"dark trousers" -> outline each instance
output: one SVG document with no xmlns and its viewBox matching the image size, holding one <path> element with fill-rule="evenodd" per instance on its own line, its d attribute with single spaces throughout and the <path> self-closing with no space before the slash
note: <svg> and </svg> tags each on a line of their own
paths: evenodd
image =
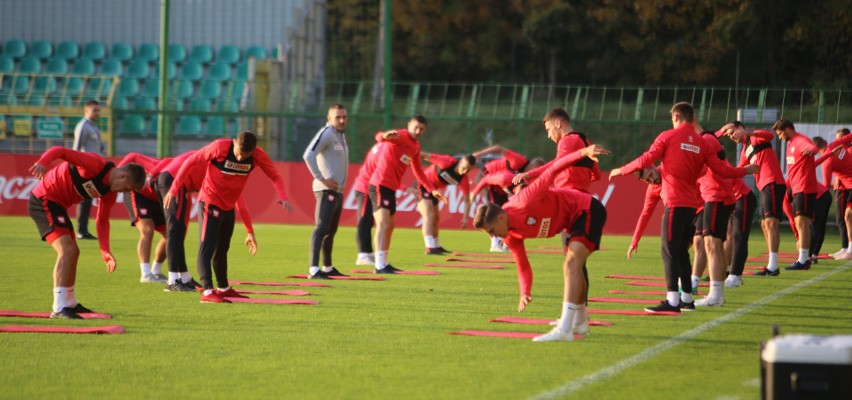
<svg viewBox="0 0 852 400">
<path fill-rule="evenodd" d="M 222 210 L 215 206 L 199 202 L 199 227 L 200 235 L 197 268 L 200 282 L 205 290 L 213 289 L 211 271 L 211 267 L 216 276 L 217 286 L 222 289 L 229 286 L 227 275 L 228 264 L 227 257 L 234 228 L 235 218 L 235 210 Z"/>
<path fill-rule="evenodd" d="M 736 203 L 730 218 L 732 223 L 732 229 L 731 236 L 733 249 L 732 254 L 732 259 L 731 274 L 741 276 L 744 270 L 745 264 L 748 257 L 748 243 L 754 215 L 757 204 L 756 197 L 750 190 L 747 195 L 739 198 Z"/>
<path fill-rule="evenodd" d="M 811 225 L 811 242 L 809 248 L 810 253 L 809 256 L 818 256 L 824 241 L 827 220 L 831 206 L 832 199 L 830 193 L 826 192 L 822 196 L 818 197 L 814 209 L 814 219 Z"/>
<path fill-rule="evenodd" d="M 88 226 L 88 222 L 93 200 L 91 199 L 83 199 L 78 206 L 78 233 L 82 234 L 89 233 Z"/>
<path fill-rule="evenodd" d="M 179 273 L 188 271 L 185 252 L 185 241 L 189 220 L 189 212 L 191 205 L 191 200 L 186 188 L 181 188 L 178 192 L 170 207 L 164 209 L 164 213 L 166 221 L 167 246 L 166 249 L 169 268 L 169 272 Z M 158 182 L 159 192 L 162 200 L 171 188 L 174 179 L 171 174 L 166 172 L 158 175 Z"/>
<path fill-rule="evenodd" d="M 694 223 L 696 215 L 696 208 L 678 207 L 672 208 L 666 207 L 663 214 L 661 230 L 661 253 L 665 269 L 665 276 L 667 284 L 667 291 L 678 291 L 680 286 L 684 293 L 692 293 L 691 272 L 691 267 L 689 251 L 695 231 Z"/>
<path fill-rule="evenodd" d="M 311 262 L 310 266 L 319 266 L 320 252 L 322 253 L 322 266 L 329 267 L 333 265 L 332 260 L 332 252 L 334 237 L 337 232 L 343 206 L 343 197 L 341 193 L 329 190 L 315 192 L 316 202 L 315 218 L 316 224 L 312 234 L 310 247 L 311 257 Z"/>
<path fill-rule="evenodd" d="M 359 253 L 373 253 L 372 240 L 372 236 L 371 231 L 375 223 L 375 220 L 372 212 L 373 208 L 372 203 L 368 195 L 357 191 L 355 193 L 355 198 L 358 209 L 358 217 L 356 237 L 356 242 Z"/>
<path fill-rule="evenodd" d="M 842 246 L 844 249 L 848 248 L 849 240 L 847 233 L 845 218 L 845 212 L 847 203 L 846 198 L 846 190 L 839 190 L 835 190 L 835 212 L 836 224 L 838 228 Z"/>
</svg>

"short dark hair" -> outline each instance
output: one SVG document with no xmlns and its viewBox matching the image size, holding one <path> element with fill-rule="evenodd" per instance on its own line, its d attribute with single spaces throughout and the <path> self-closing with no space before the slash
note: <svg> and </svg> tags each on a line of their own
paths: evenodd
<svg viewBox="0 0 852 400">
<path fill-rule="evenodd" d="M 428 125 L 426 117 L 421 114 L 415 114 L 411 119 L 416 121 L 425 125 Z"/>
<path fill-rule="evenodd" d="M 85 102 L 85 106 L 86 108 L 98 105 L 99 107 L 100 103 L 96 100 L 89 100 Z"/>
<path fill-rule="evenodd" d="M 817 136 L 812 139 L 814 144 L 817 148 L 821 150 L 827 146 L 827 144 L 826 140 L 821 137 Z"/>
<path fill-rule="evenodd" d="M 256 148 L 257 144 L 257 136 L 253 132 L 249 131 L 243 131 L 235 138 L 236 142 L 240 147 L 241 151 L 252 152 Z"/>
<path fill-rule="evenodd" d="M 841 128 L 835 133 L 842 133 L 842 136 L 848 135 L 850 132 L 851 131 L 847 128 Z"/>
<path fill-rule="evenodd" d="M 346 110 L 346 107 L 341 104 L 337 103 L 336 103 L 329 105 L 329 110 L 338 110 L 336 109 Z"/>
<path fill-rule="evenodd" d="M 671 110 L 671 114 L 675 115 L 678 121 L 690 123 L 694 122 L 694 109 L 690 103 L 686 102 L 678 102 L 673 106 Z"/>
<path fill-rule="evenodd" d="M 789 120 L 783 118 L 778 120 L 773 124 L 772 129 L 774 131 L 780 130 L 784 130 L 788 128 L 795 130 L 793 123 Z"/>
<path fill-rule="evenodd" d="M 470 165 L 475 165 L 476 163 L 476 157 L 471 154 L 468 154 L 463 157 L 462 158 L 467 160 Z"/>
<path fill-rule="evenodd" d="M 545 123 L 551 120 L 555 119 L 559 119 L 563 120 L 568 123 L 570 123 L 570 117 L 567 111 L 560 107 L 554 107 L 546 113 L 541 123 Z"/>
<path fill-rule="evenodd" d="M 141 187 L 145 184 L 147 176 L 144 167 L 139 164 L 135 163 L 129 163 L 120 167 L 127 175 L 127 181 L 134 186 Z"/>
<path fill-rule="evenodd" d="M 732 121 L 731 124 L 738 128 L 745 128 L 745 126 L 741 121 L 735 120 L 736 121 Z"/>
<path fill-rule="evenodd" d="M 489 224 L 493 222 L 503 211 L 501 207 L 493 203 L 488 203 L 490 204 L 483 205 L 478 208 L 476 212 L 473 220 L 473 224 L 476 229 L 482 229 L 485 224 Z"/>
</svg>

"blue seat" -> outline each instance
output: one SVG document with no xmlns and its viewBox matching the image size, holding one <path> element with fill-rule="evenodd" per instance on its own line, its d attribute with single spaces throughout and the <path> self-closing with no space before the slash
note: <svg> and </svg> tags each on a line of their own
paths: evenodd
<svg viewBox="0 0 852 400">
<path fill-rule="evenodd" d="M 183 45 L 177 44 L 169 44 L 169 62 L 178 64 L 182 64 L 187 58 L 187 53 L 186 49 Z"/>
<path fill-rule="evenodd" d="M 227 130 L 225 118 L 221 116 L 213 116 L 208 118 L 205 131 L 205 137 L 225 137 L 227 133 Z"/>
<path fill-rule="evenodd" d="M 25 43 L 21 40 L 16 39 L 12 39 L 6 41 L 3 47 L 3 56 L 12 58 L 16 60 L 23 58 L 27 53 L 27 47 Z"/>
<path fill-rule="evenodd" d="M 101 66 L 99 75 L 112 76 L 122 76 L 122 66 L 121 61 L 114 59 L 106 59 Z"/>
<path fill-rule="evenodd" d="M 167 78 L 171 80 L 177 78 L 177 68 L 175 63 L 169 62 L 167 65 Z M 153 67 L 155 79 L 160 77 L 160 68 L 159 63 Z"/>
<path fill-rule="evenodd" d="M 136 56 L 136 60 L 140 60 L 149 63 L 156 63 L 159 59 L 159 46 L 155 44 L 146 43 L 140 45 Z"/>
<path fill-rule="evenodd" d="M 18 72 L 22 74 L 37 74 L 41 73 L 42 65 L 40 59 L 33 57 L 26 57 L 20 61 L 18 68 Z"/>
<path fill-rule="evenodd" d="M 44 96 L 52 94 L 56 89 L 56 79 L 51 76 L 36 76 L 33 82 L 33 87 L 32 91 L 33 95 Z"/>
<path fill-rule="evenodd" d="M 85 86 L 84 78 L 74 76 L 76 77 L 71 77 L 65 80 L 64 81 L 60 91 L 70 96 L 78 96 L 83 93 Z"/>
<path fill-rule="evenodd" d="M 49 74 L 64 75 L 68 73 L 68 62 L 61 58 L 53 58 L 47 62 L 45 68 L 45 72 Z"/>
<path fill-rule="evenodd" d="M 59 58 L 67 61 L 74 60 L 79 56 L 79 46 L 76 42 L 70 41 L 66 41 L 59 43 L 56 53 L 55 58 Z"/>
<path fill-rule="evenodd" d="M 203 67 L 201 63 L 196 61 L 190 61 L 182 66 L 180 74 L 180 78 L 186 80 L 197 81 L 201 79 L 203 75 Z"/>
<path fill-rule="evenodd" d="M 44 106 L 46 105 L 46 101 L 44 97 L 34 93 L 23 100 L 22 105 L 35 106 Z"/>
<path fill-rule="evenodd" d="M 190 103 L 189 107 L 189 111 L 198 112 L 208 112 L 212 111 L 212 104 L 210 100 L 205 98 L 196 98 Z"/>
<path fill-rule="evenodd" d="M 239 112 L 239 100 L 232 98 L 234 99 L 220 100 L 218 103 L 217 107 L 219 111 L 230 112 Z"/>
<path fill-rule="evenodd" d="M 180 118 L 176 131 L 178 136 L 196 136 L 200 134 L 202 129 L 201 119 L 196 116 L 185 116 Z"/>
<path fill-rule="evenodd" d="M 174 92 L 174 97 L 180 100 L 184 100 L 193 96 L 194 90 L 192 82 L 185 80 L 178 80 L 173 82 L 170 86 Z"/>
<path fill-rule="evenodd" d="M 155 98 L 159 98 L 159 86 L 160 80 L 156 78 L 152 79 L 148 79 L 143 90 L 142 96 L 146 97 Z"/>
<path fill-rule="evenodd" d="M 128 109 L 129 107 L 129 101 L 127 97 L 123 97 L 117 96 L 112 99 L 111 108 L 116 109 Z"/>
<path fill-rule="evenodd" d="M 125 78 L 120 81 L 118 88 L 118 96 L 123 97 L 134 97 L 138 95 L 140 86 L 138 80 L 131 78 Z"/>
<path fill-rule="evenodd" d="M 30 80 L 28 76 L 16 76 L 9 85 L 10 85 L 9 92 L 15 95 L 22 95 L 27 93 L 30 89 Z"/>
<path fill-rule="evenodd" d="M 205 65 L 211 63 L 214 57 L 214 53 L 212 47 L 205 45 L 194 45 L 191 49 L 189 61 L 194 61 Z"/>
<path fill-rule="evenodd" d="M 124 76 L 127 78 L 140 79 L 146 79 L 150 74 L 149 69 L 149 65 L 147 61 L 136 59 L 130 63 Z"/>
<path fill-rule="evenodd" d="M 237 66 L 236 79 L 245 80 L 249 79 L 248 78 L 248 68 L 249 66 L 247 61 L 244 61 Z"/>
<path fill-rule="evenodd" d="M 78 59 L 74 64 L 72 68 L 72 74 L 89 76 L 94 75 L 95 71 L 95 65 L 93 60 L 87 59 Z"/>
<path fill-rule="evenodd" d="M 122 132 L 132 134 L 140 134 L 146 132 L 146 128 L 145 119 L 143 115 L 128 115 L 124 118 L 122 122 L 121 127 Z"/>
<path fill-rule="evenodd" d="M 221 84 L 217 81 L 213 81 L 209 80 L 207 81 L 203 81 L 199 89 L 199 96 L 203 99 L 214 100 L 219 98 L 221 94 Z"/>
<path fill-rule="evenodd" d="M 0 74 L 10 74 L 14 72 L 15 68 L 14 59 L 10 57 L 5 56 L 0 56 Z"/>
<path fill-rule="evenodd" d="M 218 61 L 209 67 L 207 79 L 217 81 L 228 81 L 231 77 L 231 68 L 230 64 Z"/>
<path fill-rule="evenodd" d="M 103 42 L 89 42 L 84 45 L 83 50 L 83 58 L 85 58 L 98 62 L 102 60 L 106 57 L 106 48 Z"/>
<path fill-rule="evenodd" d="M 135 100 L 134 105 L 135 110 L 149 111 L 157 111 L 157 102 L 155 98 L 149 97 L 140 97 Z"/>
<path fill-rule="evenodd" d="M 267 59 L 267 52 L 265 48 L 260 46 L 252 46 L 247 49 L 245 55 L 246 60 L 253 57 L 259 60 Z"/>
<path fill-rule="evenodd" d="M 218 53 L 217 62 L 226 63 L 231 65 L 235 64 L 241 60 L 240 50 L 237 46 L 227 45 L 221 48 Z"/>
<path fill-rule="evenodd" d="M 100 98 L 108 96 L 112 85 L 112 78 L 102 78 L 96 77 L 88 79 L 85 92 L 84 93 L 86 97 Z"/>
<path fill-rule="evenodd" d="M 133 57 L 133 47 L 128 43 L 123 43 L 119 42 L 113 44 L 110 52 L 110 58 L 117 60 L 123 63 L 129 62 Z"/>
<path fill-rule="evenodd" d="M 52 106 L 56 106 L 69 107 L 73 105 L 73 102 L 71 97 L 67 95 L 59 94 L 57 92 L 47 98 L 47 105 Z"/>
<path fill-rule="evenodd" d="M 29 53 L 29 57 L 33 57 L 41 60 L 45 60 L 51 57 L 53 53 L 53 46 L 51 42 L 45 41 L 36 41 L 31 44 Z"/>
</svg>

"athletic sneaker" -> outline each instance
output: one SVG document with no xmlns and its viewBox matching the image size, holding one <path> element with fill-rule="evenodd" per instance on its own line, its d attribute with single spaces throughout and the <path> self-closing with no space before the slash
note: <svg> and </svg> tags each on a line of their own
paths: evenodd
<svg viewBox="0 0 852 400">
<path fill-rule="evenodd" d="M 809 270 L 811 266 L 811 265 L 810 261 L 806 261 L 805 263 L 801 263 L 797 261 L 796 262 L 791 265 L 792 266 L 785 267 L 785 270 Z"/>
<path fill-rule="evenodd" d="M 320 270 L 316 272 L 316 273 L 308 275 L 308 279 L 330 279 L 328 274 Z"/>
<path fill-rule="evenodd" d="M 725 288 L 734 288 L 739 287 L 743 285 L 743 281 L 741 276 L 731 275 L 729 275 L 726 279 L 724 285 Z"/>
<path fill-rule="evenodd" d="M 226 298 L 221 296 L 221 295 L 218 291 L 214 290 L 211 294 L 205 295 L 202 291 L 201 298 L 201 303 L 231 303 L 231 301 Z"/>
<path fill-rule="evenodd" d="M 645 312 L 681 312 L 680 307 L 670 305 L 667 300 L 662 300 L 659 305 L 653 307 L 649 307 L 645 308 Z"/>
<path fill-rule="evenodd" d="M 220 297 L 227 298 L 249 298 L 249 297 L 241 294 L 236 291 L 232 288 L 227 289 L 229 290 L 223 291 L 217 289 L 216 291 L 219 295 Z"/>
<path fill-rule="evenodd" d="M 753 273 L 752 276 L 778 276 L 780 273 L 780 269 L 776 269 L 775 271 L 770 271 L 768 268 L 764 267 L 761 271 Z"/>
<path fill-rule="evenodd" d="M 83 319 L 81 316 L 74 312 L 71 308 L 65 307 L 59 312 L 51 312 L 50 317 L 52 319 Z"/>
<path fill-rule="evenodd" d="M 694 311 L 695 309 L 695 302 L 685 302 L 681 300 L 678 307 L 681 311 Z"/>
<path fill-rule="evenodd" d="M 94 313 L 94 311 L 86 307 L 79 303 L 73 307 L 68 308 L 74 312 L 79 314 L 80 313 Z"/>
<path fill-rule="evenodd" d="M 450 251 L 440 246 L 437 248 L 443 252 L 443 253 L 448 254 L 446 253 L 451 253 Z"/>
<path fill-rule="evenodd" d="M 818 258 L 814 256 L 809 259 L 812 265 L 818 264 Z"/>
<path fill-rule="evenodd" d="M 349 275 L 346 275 L 340 272 L 340 271 L 333 267 L 331 271 L 327 272 L 323 272 L 328 276 L 330 277 L 335 276 L 346 277 Z"/>
<path fill-rule="evenodd" d="M 425 250 L 425 254 L 428 255 L 442 255 L 446 253 L 446 251 L 439 247 L 435 247 L 437 248 L 428 248 Z"/>
<path fill-rule="evenodd" d="M 152 273 L 152 274 L 156 279 L 160 279 L 165 281 L 166 282 L 168 281 L 168 277 L 164 275 L 161 273 Z"/>
<path fill-rule="evenodd" d="M 830 255 L 832 258 L 836 258 L 841 255 L 846 253 L 846 249 L 844 248 L 843 248 L 838 251 Z"/>
<path fill-rule="evenodd" d="M 203 290 L 203 286 L 192 278 L 187 282 L 183 282 L 183 286 L 184 285 L 190 288 L 194 288 L 197 291 L 201 291 Z"/>
<path fill-rule="evenodd" d="M 724 303 L 724 297 L 721 297 L 716 299 L 708 297 L 706 297 L 695 301 L 695 306 L 722 306 Z"/>
<path fill-rule="evenodd" d="M 375 263 L 374 257 L 368 256 L 364 257 L 362 256 L 358 256 L 355 263 L 357 265 L 374 265 Z"/>
<path fill-rule="evenodd" d="M 499 247 L 492 247 L 490 248 L 490 252 L 495 253 L 504 253 L 508 251 L 509 250 L 505 249 L 501 246 Z"/>
<path fill-rule="evenodd" d="M 374 273 L 377 274 L 395 274 L 398 272 L 402 272 L 402 270 L 396 268 L 389 264 L 382 269 L 374 269 Z"/>
<path fill-rule="evenodd" d="M 194 292 L 197 290 L 193 287 L 191 287 L 179 280 L 170 285 L 166 285 L 164 291 L 171 292 Z"/>
<path fill-rule="evenodd" d="M 97 237 L 93 236 L 91 233 L 87 232 L 81 232 L 76 235 L 78 239 L 93 240 L 97 240 Z"/>
<path fill-rule="evenodd" d="M 560 331 L 558 328 L 553 328 L 549 333 L 533 338 L 533 342 L 541 342 L 564 341 L 573 341 L 574 339 L 573 333 Z"/>
<path fill-rule="evenodd" d="M 164 277 L 162 279 L 158 278 L 152 274 L 147 274 L 140 277 L 140 282 L 143 283 L 166 283 L 168 278 Z"/>
<path fill-rule="evenodd" d="M 852 260 L 852 253 L 846 252 L 843 253 L 834 258 L 836 260 Z"/>
</svg>

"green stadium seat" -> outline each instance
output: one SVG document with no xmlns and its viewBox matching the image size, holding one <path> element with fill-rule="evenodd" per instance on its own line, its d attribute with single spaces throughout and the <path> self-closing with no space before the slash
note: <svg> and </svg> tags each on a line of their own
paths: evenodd
<svg viewBox="0 0 852 400">
<path fill-rule="evenodd" d="M 195 98 L 189 105 L 189 111 L 198 112 L 208 112 L 212 111 L 213 107 L 211 102 L 209 99 L 201 98 Z"/>
<path fill-rule="evenodd" d="M 56 89 L 56 79 L 51 76 L 36 76 L 33 82 L 33 87 L 32 91 L 33 95 L 43 96 L 52 94 Z"/>
<path fill-rule="evenodd" d="M 270 52 L 272 60 L 273 59 L 278 59 L 279 56 L 278 47 L 273 47 Z"/>
<path fill-rule="evenodd" d="M 110 54 L 110 58 L 117 60 L 123 63 L 129 62 L 133 57 L 133 47 L 128 43 L 114 43 L 111 48 Z"/>
<path fill-rule="evenodd" d="M 85 86 L 84 78 L 80 77 L 71 77 L 63 81 L 63 86 L 58 89 L 67 95 L 74 96 L 78 96 L 83 93 L 83 90 Z"/>
<path fill-rule="evenodd" d="M 143 90 L 142 96 L 152 98 L 159 98 L 159 81 L 158 77 L 153 79 L 148 79 Z"/>
<path fill-rule="evenodd" d="M 16 60 L 23 58 L 27 53 L 27 48 L 25 43 L 21 40 L 16 39 L 12 39 L 6 41 L 3 47 L 3 56 L 12 58 Z"/>
<path fill-rule="evenodd" d="M 135 100 L 134 105 L 134 109 L 138 110 L 149 111 L 153 111 L 157 110 L 157 102 L 155 98 L 149 97 L 140 97 Z"/>
<path fill-rule="evenodd" d="M 231 80 L 226 82 L 221 98 L 225 99 L 234 98 L 240 98 L 242 95 L 244 89 L 245 81 L 237 79 L 238 80 Z"/>
<path fill-rule="evenodd" d="M 182 116 L 179 121 L 176 131 L 178 136 L 196 136 L 201 134 L 202 126 L 200 118 L 196 116 Z"/>
<path fill-rule="evenodd" d="M 68 61 L 77 59 L 80 51 L 79 46 L 76 42 L 70 41 L 66 41 L 59 43 L 56 53 L 55 58 L 59 58 Z"/>
<path fill-rule="evenodd" d="M 46 105 L 46 101 L 44 97 L 37 95 L 34 92 L 32 95 L 25 99 L 22 103 L 22 105 L 35 106 L 44 106 Z"/>
<path fill-rule="evenodd" d="M 89 76 L 94 75 L 95 71 L 95 65 L 93 60 L 87 59 L 77 59 L 72 68 L 72 74 Z"/>
<path fill-rule="evenodd" d="M 37 74 L 41 73 L 42 65 L 40 59 L 33 57 L 26 57 L 19 62 L 18 72 L 22 74 Z"/>
<path fill-rule="evenodd" d="M 246 49 L 245 58 L 247 60 L 252 57 L 257 59 L 262 60 L 267 58 L 267 52 L 265 48 L 260 46 L 252 46 Z"/>
<path fill-rule="evenodd" d="M 122 65 L 121 61 L 114 59 L 106 59 L 101 66 L 99 75 L 112 76 L 122 76 Z"/>
<path fill-rule="evenodd" d="M 143 60 L 137 59 L 130 63 L 126 71 L 124 76 L 127 78 L 140 79 L 146 79 L 150 75 L 149 66 L 148 62 Z"/>
<path fill-rule="evenodd" d="M 192 82 L 187 80 L 176 80 L 170 86 L 174 92 L 174 97 L 179 100 L 183 100 L 189 98 L 193 96 L 194 90 Z"/>
<path fill-rule="evenodd" d="M 139 88 L 140 86 L 138 80 L 131 78 L 125 78 L 120 81 L 117 94 L 121 97 L 134 97 L 138 95 L 140 90 Z"/>
<path fill-rule="evenodd" d="M 70 96 L 58 94 L 55 94 L 48 97 L 47 101 L 47 105 L 52 106 L 56 106 L 69 107 L 73 105 L 73 102 Z"/>
<path fill-rule="evenodd" d="M 208 64 L 212 62 L 214 57 L 214 52 L 211 46 L 205 45 L 194 45 L 191 49 L 189 61 L 193 61 L 204 64 Z"/>
<path fill-rule="evenodd" d="M 190 61 L 183 65 L 181 69 L 180 76 L 181 79 L 196 81 L 200 80 L 203 76 L 203 67 L 201 63 L 196 61 Z"/>
<path fill-rule="evenodd" d="M 14 59 L 10 57 L 4 56 L 0 56 L 0 74 L 9 74 L 14 72 L 15 68 Z"/>
<path fill-rule="evenodd" d="M 231 112 L 239 112 L 239 101 L 235 98 L 228 100 L 222 100 L 218 102 L 218 111 Z"/>
<path fill-rule="evenodd" d="M 210 137 L 225 137 L 227 130 L 226 125 L 225 118 L 221 116 L 211 116 L 207 121 L 205 132 L 205 136 Z"/>
<path fill-rule="evenodd" d="M 68 69 L 68 64 L 66 60 L 59 58 L 53 58 L 46 63 L 45 69 L 45 73 L 52 74 L 60 75 L 64 75 L 68 73 L 69 67 Z"/>
<path fill-rule="evenodd" d="M 146 133 L 146 125 L 144 116 L 140 115 L 127 115 L 123 120 L 121 125 L 121 129 L 123 133 L 136 134 Z"/>
<path fill-rule="evenodd" d="M 218 61 L 209 67 L 207 79 L 217 81 L 225 81 L 231 79 L 231 68 L 230 64 Z"/>
<path fill-rule="evenodd" d="M 231 65 L 235 64 L 241 60 L 240 49 L 236 46 L 226 45 L 221 48 L 218 53 L 217 62 L 227 63 Z"/>
<path fill-rule="evenodd" d="M 129 101 L 127 97 L 123 97 L 117 96 L 119 97 L 114 97 L 112 100 L 111 107 L 114 109 L 120 109 L 124 110 L 129 108 Z"/>
<path fill-rule="evenodd" d="M 18 105 L 17 98 L 14 94 L 10 93 L 0 92 L 0 104 L 5 105 Z"/>
<path fill-rule="evenodd" d="M 177 44 L 169 44 L 169 62 L 175 63 L 177 64 L 181 64 L 186 61 L 187 57 L 187 53 L 186 49 L 183 45 Z"/>
<path fill-rule="evenodd" d="M 248 68 L 249 66 L 248 61 L 244 61 L 237 66 L 236 77 L 236 79 L 243 80 L 247 80 L 248 78 Z"/>
<path fill-rule="evenodd" d="M 203 99 L 214 100 L 219 98 L 221 94 L 221 84 L 217 81 L 203 81 L 199 89 L 199 96 Z"/>
<path fill-rule="evenodd" d="M 159 46 L 155 44 L 146 43 L 140 45 L 136 56 L 136 60 L 140 60 L 149 63 L 156 63 L 159 59 Z"/>
<path fill-rule="evenodd" d="M 9 90 L 11 94 L 18 95 L 22 95 L 27 93 L 30 89 L 30 80 L 28 76 L 16 76 L 9 85 L 10 85 Z"/>
<path fill-rule="evenodd" d="M 176 78 L 177 76 L 177 68 L 175 63 L 169 62 L 167 65 L 167 77 L 171 80 Z M 160 75 L 160 69 L 159 64 L 158 64 L 153 67 L 154 73 L 154 77 L 159 79 Z"/>
<path fill-rule="evenodd" d="M 179 111 L 183 111 L 184 109 L 184 100 L 182 99 L 178 99 L 173 96 L 169 98 L 169 102 L 167 104 L 166 109 L 170 110 Z"/>
<path fill-rule="evenodd" d="M 108 96 L 112 85 L 112 78 L 100 78 L 96 77 L 94 78 L 89 78 L 86 87 L 84 94 L 87 97 L 97 98 L 104 97 Z"/>
<path fill-rule="evenodd" d="M 53 53 L 53 46 L 51 42 L 45 41 L 36 41 L 31 44 L 29 53 L 29 57 L 37 58 L 41 60 L 45 60 L 51 57 Z"/>
<path fill-rule="evenodd" d="M 82 57 L 98 62 L 102 60 L 106 57 L 106 48 L 103 42 L 89 42 L 84 45 L 83 49 L 83 53 Z"/>
</svg>

